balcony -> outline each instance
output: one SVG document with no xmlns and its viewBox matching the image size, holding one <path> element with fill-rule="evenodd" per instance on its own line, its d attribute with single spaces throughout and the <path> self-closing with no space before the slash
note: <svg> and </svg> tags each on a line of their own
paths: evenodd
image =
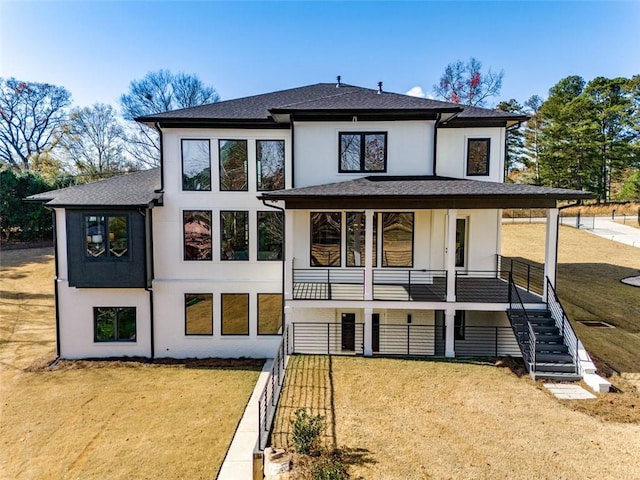
<svg viewBox="0 0 640 480">
<path fill-rule="evenodd" d="M 505 268 L 488 271 L 456 271 L 455 276 L 455 294 L 457 302 L 476 303 L 509 303 L 509 278 L 513 278 L 524 303 L 539 303 L 543 292 L 541 284 L 542 268 L 536 265 L 528 264 L 514 259 L 498 257 L 498 265 Z M 372 268 L 371 283 L 371 299 L 375 301 L 430 302 L 447 302 L 447 288 L 448 272 L 444 270 L 429 270 L 394 268 Z M 293 300 L 365 300 L 365 270 L 361 268 L 309 268 L 293 270 Z"/>
</svg>

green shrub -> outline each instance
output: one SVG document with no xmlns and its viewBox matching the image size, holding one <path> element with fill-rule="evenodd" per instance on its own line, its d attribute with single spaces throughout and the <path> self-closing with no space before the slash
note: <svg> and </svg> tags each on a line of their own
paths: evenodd
<svg viewBox="0 0 640 480">
<path fill-rule="evenodd" d="M 303 408 L 299 408 L 294 413 L 295 417 L 292 421 L 292 442 L 296 451 L 301 454 L 309 455 L 318 451 L 320 436 L 325 431 L 325 417 L 320 415 L 312 416 Z"/>
<path fill-rule="evenodd" d="M 345 467 L 339 458 L 335 456 L 323 456 L 312 466 L 312 476 L 313 480 L 347 480 L 349 477 Z"/>
</svg>

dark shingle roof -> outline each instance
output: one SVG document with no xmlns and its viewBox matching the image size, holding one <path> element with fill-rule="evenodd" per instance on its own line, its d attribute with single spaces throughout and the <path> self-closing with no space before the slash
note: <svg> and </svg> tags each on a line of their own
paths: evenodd
<svg viewBox="0 0 640 480">
<path fill-rule="evenodd" d="M 160 170 L 156 168 L 123 175 L 95 182 L 32 195 L 25 199 L 30 202 L 43 202 L 46 206 L 57 207 L 121 207 L 148 206 L 161 203 L 163 194 L 155 192 L 160 189 Z"/>
<path fill-rule="evenodd" d="M 549 201 L 586 199 L 595 197 L 589 192 L 529 185 L 503 183 L 429 176 L 421 177 L 376 177 L 370 176 L 349 181 L 263 193 L 261 197 L 270 200 L 314 200 L 331 199 L 331 201 L 357 199 L 362 200 L 373 199 L 382 201 L 400 199 L 404 201 L 420 200 L 477 199 L 521 199 Z"/>
<path fill-rule="evenodd" d="M 487 118 L 503 120 L 522 118 L 522 114 L 517 114 L 473 107 L 466 107 L 452 103 L 387 92 L 378 93 L 377 90 L 342 84 L 338 87 L 334 84 L 321 83 L 312 85 L 204 105 L 136 118 L 137 121 L 150 123 L 160 121 L 170 122 L 189 121 L 229 122 L 238 121 L 273 121 L 272 114 L 289 112 L 340 112 L 370 111 L 421 112 L 427 113 L 450 112 L 471 111 L 467 118 Z"/>
</svg>

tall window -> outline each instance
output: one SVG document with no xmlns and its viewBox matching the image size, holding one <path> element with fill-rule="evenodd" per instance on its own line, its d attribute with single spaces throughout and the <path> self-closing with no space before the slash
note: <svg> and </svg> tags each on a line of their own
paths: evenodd
<svg viewBox="0 0 640 480">
<path fill-rule="evenodd" d="M 136 307 L 94 307 L 94 342 L 136 342 Z"/>
<path fill-rule="evenodd" d="M 210 150 L 210 144 L 209 140 L 184 139 L 181 141 L 182 159 L 182 189 L 186 191 L 211 191 L 211 173 Z"/>
<path fill-rule="evenodd" d="M 353 132 L 343 133 L 339 133 L 340 155 L 340 159 L 339 172 L 386 172 L 387 148 L 387 132 L 381 132 L 357 133 Z"/>
<path fill-rule="evenodd" d="M 490 138 L 478 138 L 476 139 L 468 139 L 467 152 L 467 176 L 489 176 L 489 170 Z"/>
<path fill-rule="evenodd" d="M 465 311 L 459 311 L 459 310 L 455 312 L 454 323 L 454 336 L 455 340 L 464 340 L 465 338 L 466 323 L 465 318 Z"/>
<path fill-rule="evenodd" d="M 310 254 L 311 262 L 311 266 L 341 266 L 341 212 L 311 212 L 310 220 L 311 226 L 311 250 Z"/>
<path fill-rule="evenodd" d="M 221 294 L 222 322 L 222 335 L 249 335 L 249 294 Z"/>
<path fill-rule="evenodd" d="M 231 261 L 238 260 L 249 260 L 248 211 L 221 211 L 220 215 L 221 241 L 221 260 L 227 260 Z"/>
<path fill-rule="evenodd" d="M 220 182 L 220 191 L 248 191 L 247 161 L 247 140 L 219 140 Z"/>
<path fill-rule="evenodd" d="M 386 267 L 412 267 L 413 263 L 413 237 L 414 213 L 382 213 L 383 242 L 382 253 L 382 265 Z"/>
<path fill-rule="evenodd" d="M 85 216 L 86 257 L 95 258 L 124 258 L 128 257 L 129 245 L 128 221 L 127 216 L 121 215 L 105 215 L 101 216 Z"/>
<path fill-rule="evenodd" d="M 185 335 L 213 335 L 213 294 L 185 294 Z"/>
<path fill-rule="evenodd" d="M 363 267 L 365 264 L 365 238 L 366 234 L 365 217 L 365 212 L 346 212 L 347 243 L 347 249 L 346 256 L 347 266 L 358 266 Z M 377 213 L 373 214 L 373 236 L 372 245 L 373 267 L 377 266 L 376 250 L 377 240 Z"/>
<path fill-rule="evenodd" d="M 281 333 L 282 325 L 282 314 L 283 298 L 282 294 L 268 294 L 258 293 L 258 335 L 275 335 Z"/>
<path fill-rule="evenodd" d="M 270 212 L 257 212 L 258 246 L 257 257 L 259 261 L 266 260 L 282 260 L 283 256 L 283 243 L 284 221 L 284 215 L 280 212 Z"/>
<path fill-rule="evenodd" d="M 257 189 L 260 191 L 279 190 L 284 188 L 285 142 L 282 140 L 256 140 L 256 147 L 257 183 Z"/>
<path fill-rule="evenodd" d="M 212 212 L 208 210 L 199 210 L 195 211 L 183 211 L 183 218 L 184 248 L 184 260 L 212 260 L 212 243 L 211 228 Z"/>
<path fill-rule="evenodd" d="M 455 263 L 456 267 L 465 267 L 466 251 L 466 219 L 456 219 L 456 240 Z"/>
</svg>

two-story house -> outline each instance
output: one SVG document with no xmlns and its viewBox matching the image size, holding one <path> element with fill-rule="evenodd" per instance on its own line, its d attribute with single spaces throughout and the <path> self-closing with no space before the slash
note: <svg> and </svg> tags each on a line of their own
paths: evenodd
<svg viewBox="0 0 640 480">
<path fill-rule="evenodd" d="M 507 130 L 528 118 L 522 115 L 431 100 L 338 83 L 318 84 L 137 118 L 160 133 L 161 143 L 160 168 L 29 197 L 54 209 L 56 228 L 56 295 L 59 355 L 66 358 L 129 356 L 158 357 L 270 357 L 276 350 L 284 325 L 289 325 L 293 352 L 458 356 L 522 355 L 531 363 L 571 362 L 575 373 L 578 346 L 566 345 L 563 321 L 549 313 L 556 268 L 558 202 L 592 197 L 586 192 L 503 183 Z M 547 208 L 546 262 L 543 269 L 500 258 L 502 208 Z"/>
</svg>

